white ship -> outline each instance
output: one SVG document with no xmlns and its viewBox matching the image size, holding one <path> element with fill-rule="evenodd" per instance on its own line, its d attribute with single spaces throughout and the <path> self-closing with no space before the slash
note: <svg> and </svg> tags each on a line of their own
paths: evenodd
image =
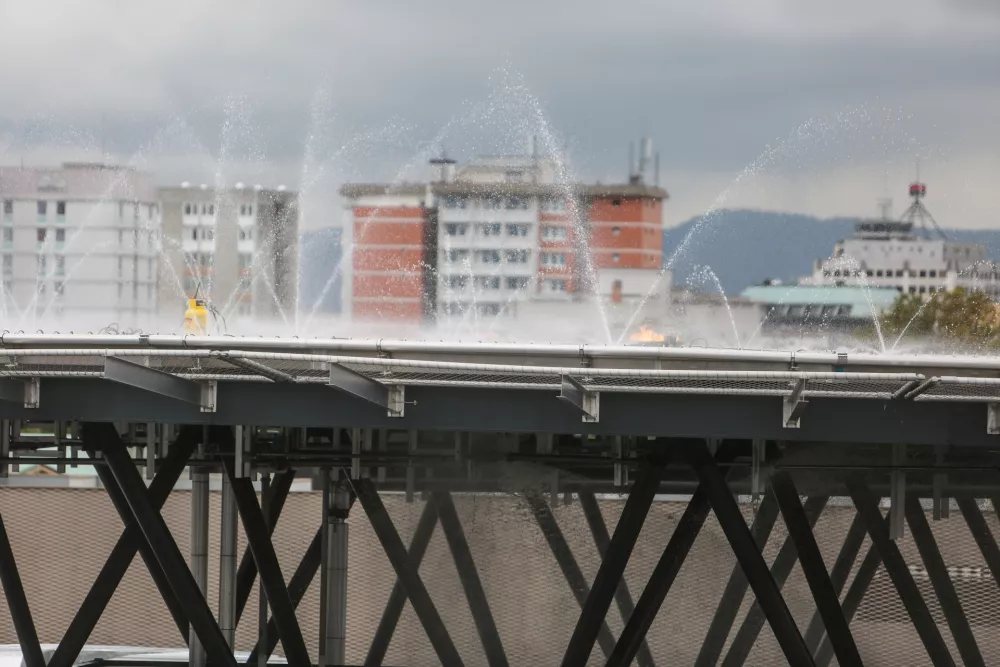
<svg viewBox="0 0 1000 667">
<path fill-rule="evenodd" d="M 958 242 L 948 239 L 922 202 L 927 190 L 925 183 L 914 182 L 910 187 L 911 205 L 899 220 L 890 219 L 889 206 L 883 202 L 881 219 L 858 222 L 853 236 L 838 243 L 831 258 L 815 261 L 812 275 L 801 280 L 802 285 L 865 286 L 873 288 L 891 288 L 897 291 L 922 295 L 926 298 L 940 290 L 952 290 L 958 287 L 986 292 L 996 301 L 1000 296 L 1000 266 L 988 259 L 986 245 Z"/>
</svg>

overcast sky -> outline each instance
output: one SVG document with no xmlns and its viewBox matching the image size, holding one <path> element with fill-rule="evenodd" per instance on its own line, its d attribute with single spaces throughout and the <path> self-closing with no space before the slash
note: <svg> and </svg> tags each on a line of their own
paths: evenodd
<svg viewBox="0 0 1000 667">
<path fill-rule="evenodd" d="M 996 189 L 1000 174 L 1000 3 L 995 0 L 795 0 L 706 0 L 702 2 L 459 2 L 207 2 L 196 0 L 159 2 L 1 2 L 0 161 L 38 164 L 108 155 L 155 170 L 160 181 L 284 183 L 306 189 L 312 202 L 306 226 L 336 224 L 333 193 L 342 181 L 418 179 L 426 158 L 444 145 L 454 156 L 521 151 L 534 133 L 543 147 L 565 156 L 575 177 L 606 182 L 625 178 L 629 142 L 648 133 L 661 153 L 661 182 L 671 193 L 666 222 L 674 224 L 716 205 L 797 211 L 827 216 L 874 213 L 876 197 L 890 194 L 901 213 L 917 159 L 929 187 L 928 206 L 945 227 L 999 226 Z"/>
</svg>

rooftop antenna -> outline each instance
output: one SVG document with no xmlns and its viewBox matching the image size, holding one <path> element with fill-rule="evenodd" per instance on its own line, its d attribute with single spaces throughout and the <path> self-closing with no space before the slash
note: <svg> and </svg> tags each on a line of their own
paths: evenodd
<svg viewBox="0 0 1000 667">
<path fill-rule="evenodd" d="M 634 142 L 629 142 L 629 155 L 628 178 L 630 182 L 634 176 L 635 170 L 635 149 Z"/>
<path fill-rule="evenodd" d="M 941 239 L 947 240 L 947 237 L 921 200 L 926 196 L 927 186 L 919 180 L 919 159 L 916 170 L 917 178 L 909 187 L 909 192 L 912 202 L 908 209 L 903 213 L 901 220 L 918 227 L 924 232 L 925 236 L 929 236 L 932 228 Z"/>
</svg>

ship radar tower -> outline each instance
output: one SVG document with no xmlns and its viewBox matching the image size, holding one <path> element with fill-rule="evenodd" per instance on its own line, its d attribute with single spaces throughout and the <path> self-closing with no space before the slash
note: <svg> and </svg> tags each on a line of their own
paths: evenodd
<svg viewBox="0 0 1000 667">
<path fill-rule="evenodd" d="M 942 239 L 947 240 L 946 236 L 922 202 L 927 192 L 927 185 L 919 181 L 919 168 L 917 178 L 909 187 L 909 192 L 912 202 L 902 216 L 901 221 L 908 222 L 922 231 L 925 237 L 931 237 L 932 231 Z"/>
</svg>

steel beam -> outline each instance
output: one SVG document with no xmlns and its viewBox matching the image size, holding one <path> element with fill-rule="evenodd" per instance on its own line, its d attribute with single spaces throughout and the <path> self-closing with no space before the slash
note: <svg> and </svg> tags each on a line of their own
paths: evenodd
<svg viewBox="0 0 1000 667">
<path fill-rule="evenodd" d="M 850 479 L 848 483 L 848 488 L 858 512 L 862 514 L 870 537 L 880 555 L 887 573 L 895 586 L 915 628 L 923 643 L 933 664 L 937 667 L 951 667 L 955 665 L 941 634 L 896 544 L 891 538 L 878 506 L 878 499 L 868 488 L 866 484 L 858 479 Z"/>
<path fill-rule="evenodd" d="M 161 395 L 193 405 L 202 406 L 202 389 L 198 382 L 182 378 L 168 373 L 144 366 L 128 360 L 111 356 L 105 356 L 103 378 L 107 380 L 125 385 L 148 392 Z"/>
<path fill-rule="evenodd" d="M 322 529 L 319 528 L 288 583 L 288 592 L 293 608 L 297 608 L 313 580 L 320 566 L 322 546 Z M 272 616 L 268 622 L 266 637 L 265 655 L 268 659 L 273 653 L 278 643 L 278 631 L 276 619 Z M 251 652 L 246 664 L 253 665 L 259 661 L 260 641 Z"/>
<path fill-rule="evenodd" d="M 105 423 L 84 423 L 83 428 L 83 438 L 101 443 L 101 451 L 138 523 L 166 575 L 192 626 L 206 650 L 209 662 L 214 665 L 235 667 L 236 661 L 205 599 L 202 595 L 180 551 L 160 513 L 152 505 L 146 493 L 146 488 L 125 447 L 112 425 Z"/>
<path fill-rule="evenodd" d="M 570 405 L 581 415 L 584 422 L 599 422 L 599 404 L 600 396 L 598 392 L 590 391 L 577 380 L 569 375 L 561 375 L 560 392 L 557 398 Z"/>
<path fill-rule="evenodd" d="M 782 424 L 784 428 L 795 429 L 799 428 L 801 417 L 809 401 L 802 398 L 805 390 L 807 381 L 803 378 L 795 382 L 791 392 L 788 396 L 783 398 L 782 415 Z"/>
<path fill-rule="evenodd" d="M 207 471 L 197 466 L 190 467 L 191 486 L 190 500 L 191 508 L 190 566 L 193 575 L 203 596 L 207 599 L 208 579 L 208 539 L 209 481 Z M 204 667 L 206 662 L 206 654 L 197 636 L 192 636 L 189 646 L 189 667 Z M 207 447 L 207 443 L 203 441 L 198 450 L 201 455 Z M 208 428 L 204 427 L 204 431 L 207 437 Z M 232 644 L 227 638 L 227 643 L 231 648 Z"/>
<path fill-rule="evenodd" d="M 246 478 L 235 478 L 233 468 L 226 465 L 242 525 L 259 573 L 260 582 L 277 623 L 278 635 L 291 665 L 312 665 L 295 613 L 270 537 L 270 533 L 251 481 Z"/>
<path fill-rule="evenodd" d="M 324 470 L 323 507 L 323 545 L 321 562 L 320 629 L 319 664 L 324 667 L 344 664 L 346 648 L 348 549 L 349 527 L 347 522 L 352 502 L 349 490 L 331 480 L 331 470 Z"/>
<path fill-rule="evenodd" d="M 487 662 L 490 667 L 508 667 L 508 662 L 496 624 L 490 610 L 489 604 L 474 562 L 473 557 L 452 498 L 450 493 L 445 491 L 431 493 L 431 500 L 436 506 L 441 526 L 451 551 L 465 595 L 483 647 Z"/>
<path fill-rule="evenodd" d="M 957 503 L 969 528 L 971 533 L 979 548 L 987 565 L 990 569 L 995 582 L 1000 586 L 1000 550 L 990 529 L 975 499 L 970 497 L 956 497 Z"/>
<path fill-rule="evenodd" d="M 23 380 L 8 378 L 0 378 L 0 401 L 4 401 L 16 404 L 21 404 L 26 408 L 33 409 L 39 407 L 39 397 L 40 385 L 39 378 L 28 378 Z"/>
<path fill-rule="evenodd" d="M 833 567 L 830 573 L 830 580 L 839 599 L 862 546 L 866 533 L 864 524 L 859 514 L 855 514 Z M 815 652 L 824 636 L 825 630 L 822 617 L 817 610 L 813 615 L 805 635 L 805 640 L 811 651 Z M 850 616 L 844 611 L 845 616 L 850 622 Z"/>
<path fill-rule="evenodd" d="M 877 548 L 871 544 L 854 577 L 841 605 L 846 621 L 850 623 L 860 606 L 881 563 L 881 558 Z M 833 657 L 833 649 L 828 637 L 824 634 L 821 642 L 815 653 L 817 667 L 828 667 Z M 884 523 L 889 524 L 890 518 L 887 514 Z M 861 525 L 865 525 L 863 519 Z"/>
<path fill-rule="evenodd" d="M 533 493 L 525 493 L 524 497 L 538 523 L 539 527 L 582 610 L 590 595 L 591 589 L 549 507 L 540 495 Z M 606 658 L 611 657 L 616 641 L 605 621 L 601 626 L 597 636 L 597 640 Z"/>
<path fill-rule="evenodd" d="M 771 484 L 791 538 L 798 553 L 798 558 L 840 665 L 862 665 L 861 657 L 839 603 L 839 596 L 830 579 L 820 551 L 812 531 L 812 526 L 800 502 L 798 493 L 788 472 L 780 471 L 771 476 Z"/>
<path fill-rule="evenodd" d="M 919 500 L 911 495 L 905 500 L 905 514 L 916 545 L 926 568 L 928 575 L 961 657 L 966 667 L 985 667 L 985 663 L 946 566 Z"/>
<path fill-rule="evenodd" d="M 642 468 L 632 488 L 617 524 L 606 554 L 601 563 L 562 661 L 562 667 L 585 667 L 601 627 L 605 624 L 606 614 L 620 582 L 635 544 L 651 505 L 664 471 L 664 465 L 659 462 L 653 462 Z"/>
<path fill-rule="evenodd" d="M 462 660 L 416 568 L 410 560 L 403 544 L 371 480 L 365 478 L 350 480 L 356 496 L 368 517 L 373 529 L 397 575 L 443 667 L 462 667 Z"/>
<path fill-rule="evenodd" d="M 633 613 L 629 617 L 610 658 L 607 662 L 607 667 L 628 667 L 645 641 L 646 636 L 710 511 L 707 493 L 699 486 L 674 530 L 666 547 L 652 573 Z"/>
<path fill-rule="evenodd" d="M 235 648 L 236 610 L 236 585 L 238 514 L 234 496 L 228 475 L 222 475 L 219 582 L 219 621 L 220 627 L 230 646 Z"/>
<path fill-rule="evenodd" d="M 142 535 L 141 531 L 136 525 L 135 529 L 138 540 L 138 551 L 180 634 L 186 643 L 190 642 L 188 620 L 167 576 L 163 570 L 152 548 Z M 127 530 L 134 521 L 133 513 L 116 480 L 107 466 L 99 465 L 93 467 Z M 97 452 L 93 442 L 84 439 L 83 446 L 89 457 L 96 458 Z M 189 459 L 196 437 L 194 433 L 197 429 L 192 428 L 190 435 L 192 446 L 186 451 L 183 461 L 176 461 L 182 466 Z M 128 552 L 128 564 L 133 559 L 136 550 L 122 549 L 121 554 Z M 171 482 L 171 488 L 166 491 L 167 495 L 176 482 L 176 476 Z M 166 494 L 164 500 L 154 507 L 158 511 L 165 501 Z M 146 492 L 153 502 L 151 489 Z"/>
<path fill-rule="evenodd" d="M 329 379 L 328 386 L 347 394 L 354 396 L 385 410 L 387 415 L 391 417 L 401 417 L 403 413 L 403 402 L 404 390 L 402 386 L 389 386 L 356 372 L 336 363 L 331 363 L 329 369 Z"/>
<path fill-rule="evenodd" d="M 712 621 L 695 663 L 695 667 L 715 667 L 721 656 L 728 636 L 735 621 L 749 585 L 748 581 L 741 566 L 738 562 L 734 567 Z M 770 489 L 766 488 L 750 530 L 758 551 L 762 552 L 768 540 L 779 513 L 778 505 Z"/>
<path fill-rule="evenodd" d="M 766 615 L 758 599 L 752 605 L 739 629 L 723 661 L 723 667 L 735 667 L 745 663 L 767 619 Z M 769 570 L 770 576 L 780 591 L 798 560 L 798 552 L 794 541 L 789 534 L 782 544 Z M 808 497 L 804 509 L 810 528 L 814 527 L 828 500 L 826 496 Z"/>
<path fill-rule="evenodd" d="M 49 667 L 72 667 L 131 563 L 137 551 L 148 544 L 129 507 L 129 518 L 124 531 L 116 544 L 49 661 Z M 147 491 L 152 506 L 157 512 L 162 507 L 183 471 L 197 441 L 196 427 L 183 427 Z M 160 594 L 167 600 L 166 592 L 177 606 L 176 615 L 167 602 L 173 618 L 186 644 L 188 640 L 188 627 L 187 620 L 163 574 L 162 579 L 165 587 Z M 154 565 L 157 572 L 163 573 L 155 556 L 150 550 L 146 566 L 152 574 Z"/>
<path fill-rule="evenodd" d="M 788 662 L 793 665 L 809 666 L 813 664 L 813 660 L 782 596 L 778 585 L 772 577 L 736 502 L 732 495 L 724 478 L 716 463 L 706 449 L 695 457 L 693 466 L 708 496 L 714 512 L 766 616 Z"/>
<path fill-rule="evenodd" d="M 288 383 L 295 382 L 296 378 L 289 374 L 271 367 L 260 362 L 240 357 L 233 357 L 226 355 L 221 355 L 219 359 L 233 366 L 247 370 L 266 378 L 274 382 L 283 383 Z"/>
<path fill-rule="evenodd" d="M 18 641 L 21 649 L 22 663 L 26 667 L 46 667 L 46 662 L 39 641 L 36 628 L 34 623 L 6 529 L 1 515 L 0 518 L 0 580 Z"/>
<path fill-rule="evenodd" d="M 374 636 L 364 663 L 367 667 L 380 667 L 383 661 L 407 599 L 406 592 L 401 581 L 397 578 Z M 411 540 L 408 556 L 413 568 L 418 570 L 435 529 L 438 517 L 435 503 L 427 501 Z"/>
<path fill-rule="evenodd" d="M 588 491 L 578 493 L 581 506 L 596 545 L 598 553 L 603 561 L 610 545 L 610 536 L 599 505 L 594 494 Z M 627 622 L 634 612 L 635 606 L 626 582 L 625 577 L 622 577 L 615 596 L 623 622 Z M 653 667 L 654 663 L 647 641 L 643 638 L 637 651 L 637 660 L 639 667 Z"/>
<path fill-rule="evenodd" d="M 291 469 L 275 473 L 274 482 L 263 494 L 262 503 L 267 509 L 268 536 L 272 535 L 295 477 L 295 470 Z M 234 625 L 238 625 L 250 597 L 253 585 L 257 576 L 257 566 L 252 554 L 251 548 L 247 547 L 240 561 L 236 577 L 236 612 Z"/>
</svg>

